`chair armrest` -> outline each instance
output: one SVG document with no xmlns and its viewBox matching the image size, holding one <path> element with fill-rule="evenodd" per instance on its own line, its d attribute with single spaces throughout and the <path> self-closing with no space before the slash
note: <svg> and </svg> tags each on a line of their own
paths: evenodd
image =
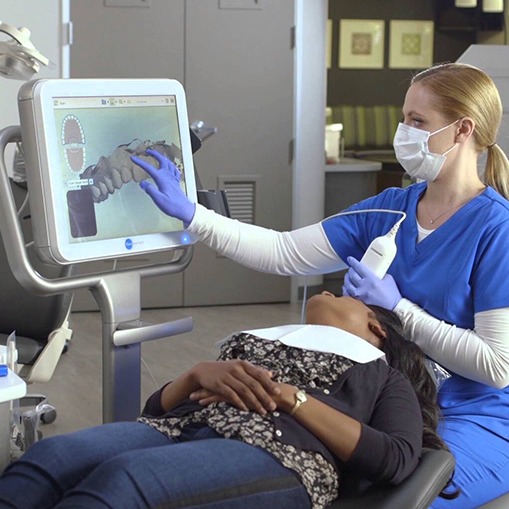
<svg viewBox="0 0 509 509">
<path fill-rule="evenodd" d="M 381 486 L 372 485 L 353 493 L 342 495 L 327 508 L 332 509 L 426 509 L 439 494 L 447 483 L 453 472 L 455 464 L 454 457 L 449 452 L 442 450 L 427 450 L 423 452 L 422 457 L 416 469 L 407 479 L 397 486 L 385 485 Z"/>
</svg>

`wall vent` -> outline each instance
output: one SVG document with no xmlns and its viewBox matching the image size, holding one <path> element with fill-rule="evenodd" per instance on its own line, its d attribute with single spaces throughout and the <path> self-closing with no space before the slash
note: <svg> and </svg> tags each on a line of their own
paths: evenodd
<svg viewBox="0 0 509 509">
<path fill-rule="evenodd" d="M 260 176 L 218 176 L 218 187 L 225 190 L 230 211 L 231 217 L 245 223 L 256 224 L 257 196 L 257 184 Z"/>
</svg>

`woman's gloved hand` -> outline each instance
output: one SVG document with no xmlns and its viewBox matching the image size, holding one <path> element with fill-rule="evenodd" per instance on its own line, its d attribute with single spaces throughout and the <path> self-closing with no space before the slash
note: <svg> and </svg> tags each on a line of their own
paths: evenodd
<svg viewBox="0 0 509 509">
<path fill-rule="evenodd" d="M 168 215 L 174 217 L 183 221 L 185 227 L 187 228 L 193 219 L 196 209 L 196 205 L 189 200 L 181 188 L 180 183 L 181 174 L 177 167 L 166 157 L 160 153 L 151 149 L 147 149 L 146 154 L 155 158 L 159 164 L 159 169 L 155 168 L 145 161 L 136 156 L 131 156 L 131 160 L 138 165 L 151 176 L 158 188 L 146 180 L 140 181 L 140 186 L 152 199 L 159 209 Z"/>
<path fill-rule="evenodd" d="M 350 266 L 350 268 L 345 276 L 343 288 L 343 295 L 357 298 L 366 304 L 371 305 L 376 305 L 392 311 L 402 298 L 394 278 L 390 274 L 386 274 L 381 281 L 368 267 L 352 257 L 348 257 L 347 261 Z"/>
</svg>

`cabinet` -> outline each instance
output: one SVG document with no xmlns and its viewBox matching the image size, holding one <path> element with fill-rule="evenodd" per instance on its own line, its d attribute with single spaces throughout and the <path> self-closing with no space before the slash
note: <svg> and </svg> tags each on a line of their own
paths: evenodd
<svg viewBox="0 0 509 509">
<path fill-rule="evenodd" d="M 485 71 L 493 80 L 499 92 L 503 107 L 502 121 L 497 138 L 497 143 L 507 155 L 509 153 L 509 71 L 508 64 L 509 54 L 509 45 L 483 45 L 473 44 L 459 57 L 458 62 L 473 65 Z"/>
<path fill-rule="evenodd" d="M 377 194 L 377 179 L 378 173 L 382 168 L 382 162 L 362 160 L 351 158 L 343 158 L 339 164 L 326 165 L 325 170 L 326 174 L 325 181 L 325 218 L 337 213 L 351 205 L 371 196 Z"/>
</svg>

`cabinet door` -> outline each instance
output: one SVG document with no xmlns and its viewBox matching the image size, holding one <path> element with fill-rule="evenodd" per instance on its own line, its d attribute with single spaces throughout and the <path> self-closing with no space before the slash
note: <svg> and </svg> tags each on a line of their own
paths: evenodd
<svg viewBox="0 0 509 509">
<path fill-rule="evenodd" d="M 293 91 L 294 71 L 292 41 L 292 28 L 294 24 L 294 0 L 186 0 L 185 51 L 185 80 L 190 120 L 202 120 L 217 127 L 218 132 L 205 142 L 194 158 L 204 188 L 227 188 L 233 217 L 277 230 L 288 230 L 291 226 L 292 168 L 290 151 L 293 129 Z M 287 301 L 290 297 L 290 278 L 260 274 L 219 256 L 202 244 L 195 249 L 193 261 L 184 274 L 184 304 L 191 305 Z"/>
<path fill-rule="evenodd" d="M 71 49 L 71 78 L 171 78 L 182 82 L 184 72 L 184 0 L 155 0 L 148 2 L 145 8 L 135 7 L 128 1 L 107 2 L 103 0 L 71 0 L 71 18 L 74 29 L 74 40 Z"/>
<path fill-rule="evenodd" d="M 71 78 L 172 78 L 184 82 L 184 0 L 153 0 L 147 8 L 128 7 L 129 2 L 117 2 L 114 7 L 106 5 L 104 0 L 71 0 L 71 17 L 74 27 L 74 42 L 71 48 Z M 141 302 L 143 308 L 158 307 L 177 307 L 183 305 L 183 274 L 176 274 L 144 279 L 141 284 Z M 163 263 L 172 259 L 173 254 L 169 252 L 120 259 L 115 264 L 110 260 L 83 264 L 82 272 L 113 270 L 114 266 L 121 268 L 143 263 Z M 73 310 L 83 311 L 97 309 L 97 304 L 88 290 L 79 290 L 75 295 Z"/>
</svg>

